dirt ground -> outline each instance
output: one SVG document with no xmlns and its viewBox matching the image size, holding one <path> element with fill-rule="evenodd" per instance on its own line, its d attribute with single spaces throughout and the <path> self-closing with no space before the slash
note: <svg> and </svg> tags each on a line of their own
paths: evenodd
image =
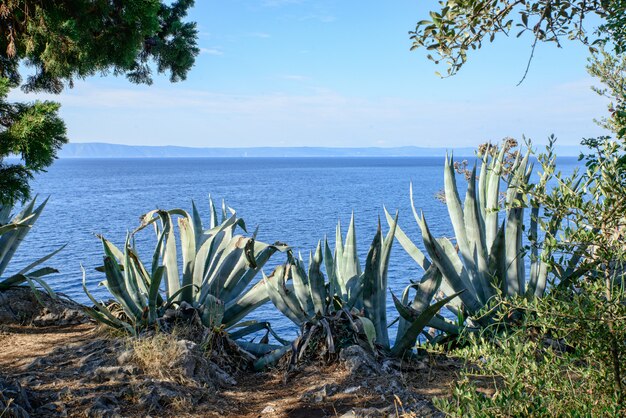
<svg viewBox="0 0 626 418">
<path fill-rule="evenodd" d="M 387 414 L 393 416 L 442 416 L 432 407 L 431 399 L 435 396 L 447 396 L 461 366 L 453 360 L 432 358 L 416 363 L 407 370 L 397 374 L 392 383 L 387 376 L 354 376 L 340 362 L 325 367 L 306 366 L 288 374 L 279 370 L 261 373 L 241 372 L 233 376 L 238 383 L 230 387 L 217 389 L 191 382 L 160 382 L 156 387 L 154 378 L 139 371 L 109 379 L 96 374 L 90 364 L 111 364 L 122 349 L 118 340 L 112 339 L 91 323 L 77 325 L 38 327 L 14 325 L 0 325 L 0 376 L 6 380 L 18 382 L 28 393 L 32 404 L 31 416 L 213 416 L 240 417 L 296 417 L 349 416 L 385 416 L 379 409 L 387 407 Z M 394 390 L 413 396 L 418 400 L 408 411 Z M 380 408 L 373 411 L 368 415 L 367 408 Z M 353 410 L 361 411 L 354 415 L 348 415 Z"/>
</svg>

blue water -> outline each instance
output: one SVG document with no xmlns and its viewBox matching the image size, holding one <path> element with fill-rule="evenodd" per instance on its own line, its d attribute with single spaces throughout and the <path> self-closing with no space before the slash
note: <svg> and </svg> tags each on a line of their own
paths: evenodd
<svg viewBox="0 0 626 418">
<path fill-rule="evenodd" d="M 433 198 L 443 187 L 443 158 L 419 158 L 325 158 L 123 159 L 72 159 L 58 160 L 32 183 L 33 191 L 42 197 L 50 196 L 49 204 L 13 260 L 10 273 L 66 243 L 68 247 L 47 263 L 61 270 L 59 274 L 48 276 L 48 282 L 54 289 L 82 302 L 88 302 L 81 288 L 81 264 L 85 267 L 90 288 L 98 298 L 108 299 L 107 290 L 96 285 L 104 276 L 93 269 L 102 263 L 102 248 L 95 234 L 100 234 L 122 247 L 126 232 L 139 226 L 139 216 L 154 208 L 191 210 L 192 198 L 208 223 L 208 194 L 219 200 L 223 199 L 245 219 L 250 232 L 259 224 L 258 240 L 269 242 L 282 241 L 300 251 L 308 261 L 308 252 L 327 234 L 334 249 L 335 224 L 341 219 L 344 235 L 353 210 L 355 215 L 359 253 L 363 264 L 380 215 L 384 231 L 388 230 L 382 209 L 384 204 L 392 213 L 399 209 L 399 224 L 422 250 L 421 237 L 411 212 L 408 183 L 413 180 L 416 206 L 422 209 L 435 236 L 453 236 L 446 206 Z M 423 273 L 396 242 L 393 247 L 389 273 L 389 288 L 399 295 L 411 279 L 418 280 Z M 251 318 L 271 319 L 276 329 L 289 333 L 294 330 L 290 322 L 279 314 L 270 303 L 254 312 Z M 153 233 L 147 230 L 138 243 L 141 258 L 148 261 L 155 242 Z M 559 161 L 559 168 L 570 172 L 577 161 L 564 158 Z M 389 320 L 397 316 L 390 299 L 387 307 Z M 283 255 L 276 254 L 274 264 L 283 261 Z M 464 187 L 459 190 L 464 197 Z"/>
</svg>

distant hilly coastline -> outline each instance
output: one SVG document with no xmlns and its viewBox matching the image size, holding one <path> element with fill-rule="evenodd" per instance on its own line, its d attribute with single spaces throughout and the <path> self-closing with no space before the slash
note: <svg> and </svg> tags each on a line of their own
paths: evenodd
<svg viewBox="0 0 626 418">
<path fill-rule="evenodd" d="M 319 147 L 260 147 L 238 148 L 200 148 L 173 146 L 138 146 L 103 143 L 68 143 L 58 154 L 59 158 L 194 158 L 211 157 L 215 158 L 234 157 L 292 157 L 424 157 L 443 157 L 449 148 L 412 147 L 414 146 L 386 148 L 379 147 L 347 148 Z M 575 146 L 557 147 L 557 155 L 564 156 L 577 156 L 579 147 Z M 473 156 L 475 149 L 468 147 L 451 149 L 458 156 Z"/>
</svg>

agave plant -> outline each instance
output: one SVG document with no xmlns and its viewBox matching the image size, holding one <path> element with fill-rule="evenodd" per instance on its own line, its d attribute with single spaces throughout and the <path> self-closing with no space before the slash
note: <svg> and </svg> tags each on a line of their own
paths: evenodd
<svg viewBox="0 0 626 418">
<path fill-rule="evenodd" d="M 532 207 L 529 236 L 531 243 L 529 277 L 525 271 L 525 257 L 528 249 L 523 245 L 524 217 L 525 207 L 530 201 L 523 191 L 527 190 L 533 165 L 529 163 L 529 151 L 522 157 L 520 152 L 505 171 L 505 146 L 495 155 L 491 157 L 488 151 L 483 155 L 478 181 L 475 166 L 470 175 L 464 204 L 461 204 L 457 186 L 453 159 L 446 156 L 444 171 L 445 200 L 456 238 L 456 246 L 447 238 L 434 238 L 423 215 L 418 215 L 414 202 L 411 184 L 410 197 L 414 216 L 421 230 L 424 245 L 430 258 L 426 257 L 398 226 L 396 236 L 402 247 L 433 279 L 429 281 L 429 292 L 441 289 L 445 295 L 460 294 L 447 305 L 457 315 L 469 314 L 481 326 L 489 323 L 488 316 L 480 316 L 482 311 L 497 295 L 514 296 L 541 297 L 546 289 L 548 266 L 545 260 L 548 254 L 539 254 L 538 233 L 539 206 Z M 385 209 L 388 222 L 393 225 L 394 220 Z M 411 306 L 419 306 L 422 302 L 416 297 Z M 500 193 L 504 177 L 505 189 Z"/>
<path fill-rule="evenodd" d="M 307 273 L 302 259 L 297 259 L 289 253 L 286 265 L 277 267 L 271 275 L 265 279 L 270 299 L 279 310 L 304 331 L 294 346 L 306 348 L 312 330 L 321 329 L 326 330 L 327 350 L 334 350 L 335 346 L 331 329 L 332 321 L 345 318 L 354 332 L 363 335 L 371 346 L 375 344 L 391 355 L 400 356 L 413 348 L 420 334 L 431 322 L 441 307 L 450 301 L 453 295 L 431 305 L 434 295 L 434 291 L 422 300 L 426 302 L 416 310 L 404 304 L 394 296 L 394 302 L 402 319 L 394 344 L 390 344 L 386 312 L 387 300 L 387 277 L 390 253 L 393 242 L 397 218 L 393 221 L 389 232 L 384 236 L 379 225 L 362 270 L 357 254 L 354 221 L 352 216 L 345 242 L 341 239 L 341 228 L 338 224 L 335 252 L 331 253 L 327 241 L 325 243 L 327 283 L 321 270 L 322 260 L 321 242 L 317 247 L 315 254 L 311 254 Z"/>
<path fill-rule="evenodd" d="M 141 225 L 128 235 L 123 252 L 105 238 L 101 238 L 105 254 L 103 271 L 107 274 L 104 284 L 122 307 L 126 320 L 121 319 L 89 293 L 83 275 L 83 288 L 96 307 L 89 312 L 98 321 L 134 333 L 146 327 L 158 325 L 171 307 L 178 306 L 194 309 L 205 326 L 212 328 L 220 326 L 226 329 L 235 329 L 242 318 L 268 300 L 266 288 L 262 282 L 249 286 L 261 268 L 275 251 L 285 251 L 287 247 L 282 244 L 269 245 L 255 240 L 256 233 L 251 237 L 235 234 L 238 226 L 245 232 L 245 224 L 231 208 L 229 214 L 223 204 L 221 224 L 217 222 L 217 211 L 211 200 L 211 221 L 208 229 L 204 228 L 195 204 L 191 215 L 180 209 L 151 211 L 142 217 Z M 157 241 L 149 269 L 140 259 L 132 243 L 135 234 L 150 225 L 154 226 L 157 234 Z M 178 257 L 177 243 L 174 225 L 175 216 L 177 220 L 182 260 Z M 247 324 L 247 331 L 252 332 L 260 327 L 270 329 L 267 323 Z M 246 333 L 238 332 L 236 336 L 241 337 Z M 162 286 L 166 291 L 161 294 Z"/>
<path fill-rule="evenodd" d="M 51 297 L 55 297 L 55 293 L 42 278 L 47 275 L 59 272 L 55 269 L 50 267 L 37 268 L 63 249 L 65 245 L 45 256 L 31 263 L 19 271 L 5 278 L 3 276 L 18 248 L 46 206 L 48 199 L 36 207 L 36 197 L 24 206 L 19 213 L 11 218 L 12 205 L 0 205 L 0 291 L 15 286 L 26 284 L 33 290 L 34 294 L 38 298 L 37 286 L 43 288 Z"/>
</svg>

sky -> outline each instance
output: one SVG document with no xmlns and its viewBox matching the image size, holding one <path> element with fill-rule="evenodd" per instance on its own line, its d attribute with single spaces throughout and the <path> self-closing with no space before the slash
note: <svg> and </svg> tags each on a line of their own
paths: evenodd
<svg viewBox="0 0 626 418">
<path fill-rule="evenodd" d="M 553 133 L 562 145 L 577 145 L 582 138 L 604 133 L 592 120 L 606 115 L 606 101 L 589 88 L 595 82 L 586 72 L 588 49 L 580 44 L 566 41 L 561 49 L 549 44 L 538 44 L 527 78 L 519 87 L 531 50 L 532 37 L 501 38 L 469 54 L 469 61 L 455 77 L 440 79 L 434 72 L 447 70 L 428 61 L 424 50 L 410 51 L 409 31 L 439 5 L 436 1 L 414 0 L 375 1 L 333 0 L 198 0 L 188 19 L 198 22 L 200 54 L 186 81 L 170 84 L 166 75 L 156 77 L 153 86 L 134 85 L 122 77 L 93 77 L 77 82 L 74 88 L 55 96 L 12 93 L 11 100 L 51 99 L 60 102 L 71 142 L 103 142 L 134 145 L 172 145 L 202 147 L 299 146 L 368 147 L 424 146 L 429 147 L 466 147 L 511 136 L 519 139 L 524 135 L 541 144 Z"/>
</svg>

